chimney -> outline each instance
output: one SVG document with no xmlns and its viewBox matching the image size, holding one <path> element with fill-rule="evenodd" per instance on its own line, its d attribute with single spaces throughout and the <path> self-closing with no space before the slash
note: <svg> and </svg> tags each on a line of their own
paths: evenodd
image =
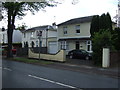
<svg viewBox="0 0 120 90">
<path fill-rule="evenodd" d="M 53 23 L 52 24 L 53 29 L 57 29 L 56 23 L 55 22 Z"/>
</svg>

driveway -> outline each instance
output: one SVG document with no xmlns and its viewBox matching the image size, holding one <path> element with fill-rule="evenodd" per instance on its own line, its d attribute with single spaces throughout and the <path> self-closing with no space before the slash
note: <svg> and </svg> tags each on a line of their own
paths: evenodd
<svg viewBox="0 0 120 90">
<path fill-rule="evenodd" d="M 66 59 L 66 63 L 74 64 L 77 65 L 81 65 L 94 66 L 93 63 L 93 61 L 92 60 L 88 60 L 78 59 L 71 59 L 67 57 Z"/>
</svg>

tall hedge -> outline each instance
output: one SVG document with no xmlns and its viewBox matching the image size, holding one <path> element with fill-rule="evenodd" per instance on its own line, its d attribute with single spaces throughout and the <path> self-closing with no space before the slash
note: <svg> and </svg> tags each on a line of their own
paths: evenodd
<svg viewBox="0 0 120 90">
<path fill-rule="evenodd" d="M 103 30 L 108 30 L 112 31 L 112 22 L 110 14 L 108 12 L 107 14 L 103 13 L 100 17 L 99 15 L 93 16 L 93 18 L 91 23 L 90 34 L 91 32 L 91 37 L 93 37 L 95 32 L 100 32 L 98 31 L 105 29 Z"/>
<path fill-rule="evenodd" d="M 112 38 L 113 42 L 112 43 L 117 51 L 120 51 L 120 28 L 116 28 L 116 29 L 112 31 L 113 37 Z"/>
</svg>

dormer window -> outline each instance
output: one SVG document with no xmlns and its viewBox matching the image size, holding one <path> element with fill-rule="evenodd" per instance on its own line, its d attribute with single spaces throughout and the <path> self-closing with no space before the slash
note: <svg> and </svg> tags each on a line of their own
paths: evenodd
<svg viewBox="0 0 120 90">
<path fill-rule="evenodd" d="M 81 33 L 80 32 L 80 25 L 76 25 L 75 28 L 77 34 Z"/>
<path fill-rule="evenodd" d="M 67 27 L 63 27 L 63 31 L 64 35 L 67 35 Z"/>
</svg>

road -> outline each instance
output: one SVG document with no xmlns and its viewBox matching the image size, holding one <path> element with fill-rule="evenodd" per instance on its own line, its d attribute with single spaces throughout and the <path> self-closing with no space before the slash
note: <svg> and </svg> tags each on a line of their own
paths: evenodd
<svg viewBox="0 0 120 90">
<path fill-rule="evenodd" d="M 2 60 L 3 65 L 0 68 L 1 70 L 2 68 L 2 80 L 3 78 L 2 84 L 2 88 L 74 88 L 78 89 L 83 88 L 118 88 L 118 79 L 105 76 L 98 75 L 92 74 L 87 74 L 79 72 L 72 71 L 59 69 L 52 68 L 48 67 L 40 66 L 29 64 L 19 62 L 4 60 Z"/>
</svg>

